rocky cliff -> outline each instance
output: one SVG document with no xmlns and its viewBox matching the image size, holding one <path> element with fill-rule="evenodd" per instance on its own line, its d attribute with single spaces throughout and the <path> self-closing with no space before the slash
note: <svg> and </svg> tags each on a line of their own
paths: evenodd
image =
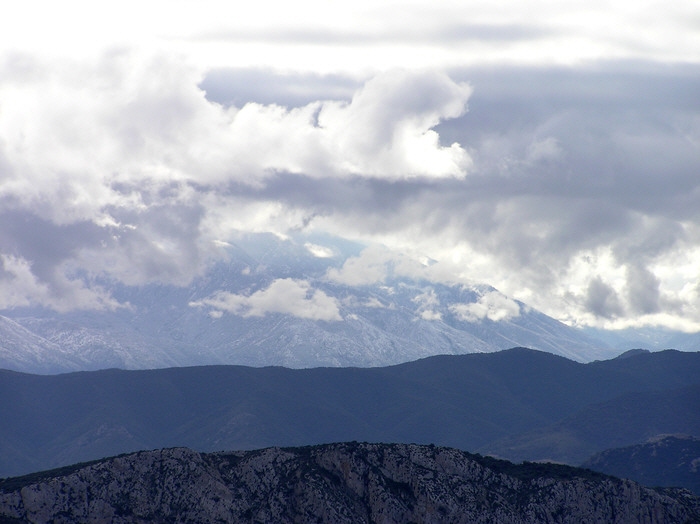
<svg viewBox="0 0 700 524">
<path fill-rule="evenodd" d="M 683 490 L 652 490 L 635 483 L 576 468 L 547 464 L 517 465 L 448 448 L 414 445 L 345 443 L 298 448 L 272 448 L 256 451 L 202 454 L 185 448 L 140 452 L 56 471 L 0 481 L 0 522 L 215 522 L 264 522 L 395 523 L 399 522 L 470 523 L 600 522 L 613 523 L 680 523 L 700 521 L 700 499 Z"/>
</svg>

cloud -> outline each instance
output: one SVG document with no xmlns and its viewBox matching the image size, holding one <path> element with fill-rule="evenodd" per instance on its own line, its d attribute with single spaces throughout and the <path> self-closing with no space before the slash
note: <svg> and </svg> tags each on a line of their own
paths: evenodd
<svg viewBox="0 0 700 524">
<path fill-rule="evenodd" d="M 419 315 L 421 319 L 426 320 L 433 321 L 442 319 L 442 314 L 435 309 L 440 306 L 440 302 L 433 288 L 431 288 L 415 296 L 412 301 L 417 304 L 417 309 L 416 311 Z"/>
<path fill-rule="evenodd" d="M 362 302 L 362 306 L 370 308 L 392 308 L 394 304 L 387 305 L 385 304 L 375 297 L 371 297 L 363 303 Z"/>
<path fill-rule="evenodd" d="M 70 279 L 59 272 L 51 276 L 49 283 L 41 282 L 32 271 L 31 263 L 24 258 L 0 254 L 0 309 L 7 309 L 38 304 L 51 308 L 59 312 L 66 312 L 75 309 L 114 310 L 120 307 L 128 307 L 128 304 L 121 304 L 110 296 L 105 290 L 98 285 L 87 286 L 81 279 Z"/>
<path fill-rule="evenodd" d="M 630 265 L 627 269 L 627 296 L 628 302 L 633 310 L 637 313 L 645 314 L 656 313 L 660 308 L 660 296 L 659 287 L 660 281 L 653 273 L 646 268 L 638 265 Z"/>
<path fill-rule="evenodd" d="M 218 315 L 217 311 L 225 311 L 232 314 L 247 317 L 258 317 L 276 313 L 290 315 L 300 318 L 316 320 L 335 321 L 342 320 L 336 299 L 327 295 L 322 290 L 314 290 L 308 281 L 286 278 L 274 280 L 267 289 L 257 291 L 248 296 L 219 291 L 210 297 L 203 300 L 189 303 L 194 307 L 210 307 L 214 309 L 214 316 Z"/>
<path fill-rule="evenodd" d="M 199 3 L 154 1 L 146 3 L 129 0 L 97 9 L 87 2 L 70 0 L 61 7 L 30 1 L 13 7 L 12 16 L 0 22 L 5 45 L 65 56 L 84 56 L 111 45 L 135 45 L 164 49 L 190 57 L 204 65 L 238 67 L 249 65 L 287 71 L 365 72 L 393 66 L 450 68 L 462 64 L 486 63 L 490 66 L 527 63 L 539 66 L 555 63 L 573 65 L 613 57 L 660 62 L 697 62 L 697 7 L 695 2 L 675 2 L 673 6 L 651 1 L 642 12 L 630 2 L 609 3 L 572 0 L 563 5 L 553 2 L 527 3 L 507 1 L 492 5 L 481 2 L 445 1 L 438 6 L 421 1 L 403 5 L 399 17 L 394 3 L 361 1 L 343 5 L 341 10 L 313 2 L 247 4 L 245 9 L 208 0 Z M 91 23 L 87 24 L 74 16 L 79 11 Z M 37 21 L 36 13 L 40 8 L 46 20 Z"/>
<path fill-rule="evenodd" d="M 591 280 L 588 286 L 586 294 L 585 303 L 587 310 L 600 317 L 607 318 L 613 318 L 622 315 L 623 311 L 621 302 L 615 290 L 609 285 L 604 282 L 599 276 Z"/>
<path fill-rule="evenodd" d="M 432 129 L 445 119 L 455 118 L 464 113 L 471 90 L 468 85 L 455 83 L 443 74 L 429 72 L 419 74 L 393 70 L 368 80 L 353 96 L 350 102 L 315 102 L 302 107 L 290 109 L 275 105 L 247 104 L 237 111 L 230 110 L 233 156 L 243 160 L 246 168 L 264 178 L 270 172 L 302 173 L 313 178 L 336 176 L 374 177 L 395 180 L 414 177 L 464 177 L 471 161 L 466 151 L 457 143 L 444 147 L 440 145 L 439 135 Z"/>
<path fill-rule="evenodd" d="M 186 285 L 226 251 L 221 247 L 239 232 L 323 232 L 387 247 L 370 249 L 327 272 L 326 279 L 355 286 L 381 283 L 397 277 L 448 283 L 484 282 L 565 322 L 603 326 L 654 323 L 700 330 L 700 312 L 692 290 L 700 280 L 700 182 L 697 176 L 700 130 L 698 65 L 690 63 L 602 62 L 576 67 L 455 67 L 446 74 L 429 70 L 388 70 L 376 75 L 233 68 L 217 79 L 176 56 L 115 49 L 88 59 L 46 59 L 16 52 L 0 58 L 0 253 L 6 262 L 4 308 L 30 304 L 52 307 L 113 307 L 100 282 L 113 281 L 134 285 L 156 282 Z M 518 35 L 518 21 L 509 21 L 500 30 Z M 250 85 L 265 84 L 257 99 Z"/>
<path fill-rule="evenodd" d="M 442 319 L 442 315 L 439 311 L 431 310 L 424 310 L 420 312 L 420 318 L 424 320 L 433 321 L 441 320 Z"/>
<path fill-rule="evenodd" d="M 326 273 L 326 278 L 331 281 L 351 286 L 361 286 L 378 284 L 385 281 L 388 275 L 388 269 L 387 265 L 392 257 L 391 253 L 387 250 L 378 246 L 372 246 L 363 250 L 360 256 L 348 258 L 344 263 L 341 268 L 329 268 Z"/>
<path fill-rule="evenodd" d="M 62 310 L 110 303 L 109 297 L 92 302 L 76 293 L 69 301 L 67 280 L 87 290 L 92 279 L 105 277 L 131 285 L 157 282 L 186 285 L 206 268 L 211 259 L 222 255 L 213 242 L 224 242 L 232 230 L 285 232 L 293 227 L 303 228 L 315 213 L 303 205 L 288 205 L 259 193 L 296 173 L 310 180 L 463 177 L 470 158 L 460 145 L 442 146 L 433 127 L 464 112 L 470 88 L 439 73 L 388 72 L 368 80 L 349 101 L 317 101 L 295 108 L 252 103 L 227 108 L 207 100 L 198 85 L 202 77 L 197 69 L 170 56 L 142 54 L 131 50 L 112 50 L 90 61 L 48 60 L 18 53 L 0 57 L 0 98 L 4 99 L 0 120 L 0 204 L 3 216 L 0 254 L 25 261 L 34 278 L 23 294 L 16 279 L 7 309 L 28 302 L 54 307 L 58 302 L 47 296 L 65 297 Z M 47 293 L 38 293 L 36 286 L 46 286 Z"/>
<path fill-rule="evenodd" d="M 390 249 L 385 246 L 375 244 L 366 248 L 357 256 L 348 257 L 340 268 L 329 268 L 326 273 L 325 278 L 330 281 L 353 286 L 371 285 L 383 283 L 390 279 L 397 278 L 406 278 L 416 281 L 425 281 L 450 284 L 463 283 L 468 279 L 465 275 L 460 275 L 459 268 L 448 262 L 438 262 L 428 259 L 423 255 L 413 255 Z"/>
<path fill-rule="evenodd" d="M 330 248 L 308 242 L 303 245 L 310 253 L 316 257 L 321 258 L 330 258 L 334 256 L 334 251 Z"/>
<path fill-rule="evenodd" d="M 353 176 L 398 179 L 409 177 L 463 177 L 470 162 L 467 152 L 456 143 L 443 148 L 433 128 L 445 119 L 459 117 L 465 110 L 470 88 L 439 73 L 386 72 L 367 81 L 349 101 L 320 101 L 296 108 L 250 103 L 229 109 L 208 101 L 197 86 L 201 75 L 194 69 L 165 56 L 144 57 L 132 52 L 113 52 L 94 64 L 64 62 L 52 64 L 28 57 L 22 72 L 5 60 L 0 88 L 4 104 L 0 120 L 0 157 L 4 166 L 0 197 L 21 206 L 32 206 L 43 216 L 62 223 L 83 219 L 103 219 L 107 207 L 144 207 L 152 195 L 174 184 L 220 185 L 232 182 L 257 185 L 276 172 L 302 173 L 310 177 Z"/>
<path fill-rule="evenodd" d="M 361 45 L 372 44 L 416 44 L 420 42 L 434 44 L 438 42 L 449 45 L 478 41 L 499 43 L 540 38 L 556 33 L 551 28 L 521 25 L 492 23 L 488 24 L 460 23 L 446 23 L 439 26 L 416 25 L 378 33 L 374 27 L 369 26 L 359 27 L 352 31 L 341 31 L 331 28 L 316 29 L 306 28 L 260 30 L 246 28 L 233 31 L 214 31 L 197 35 L 192 39 L 199 42 L 227 42 L 231 43 L 250 42 L 272 42 L 285 45 L 301 44 L 306 45 L 317 44 L 327 46 L 331 45 L 345 46 L 349 44 Z"/>
<path fill-rule="evenodd" d="M 462 180 L 444 180 L 439 183 L 402 181 L 389 185 L 378 183 L 348 188 L 348 206 L 330 197 L 325 204 L 334 210 L 333 216 L 317 216 L 314 226 L 348 231 L 355 236 L 366 235 L 398 251 L 427 254 L 443 267 L 452 266 L 453 275 L 476 282 L 485 282 L 565 322 L 614 327 L 623 319 L 635 326 L 668 321 L 668 317 L 653 317 L 632 304 L 627 274 L 640 264 L 658 278 L 659 306 L 691 331 L 700 328 L 700 319 L 690 298 L 675 302 L 684 283 L 696 283 L 700 277 L 696 254 L 700 239 L 696 226 L 700 221 L 700 180 L 697 176 L 697 160 L 700 149 L 700 111 L 690 92 L 700 88 L 696 66 L 669 66 L 659 69 L 651 64 L 605 64 L 586 70 L 472 69 L 463 73 L 474 85 L 469 114 L 436 128 L 446 140 L 467 144 L 474 163 L 469 176 Z M 594 284 L 588 299 L 588 285 L 598 275 L 619 297 L 605 307 Z M 633 300 L 649 311 L 655 306 L 653 295 L 647 301 Z"/>
<path fill-rule="evenodd" d="M 509 320 L 520 315 L 520 307 L 516 302 L 497 291 L 492 291 L 483 295 L 474 303 L 463 303 L 450 305 L 449 309 L 458 319 L 469 322 L 478 322 L 484 319 L 488 319 L 495 322 Z"/>
<path fill-rule="evenodd" d="M 206 72 L 199 86 L 206 94 L 206 99 L 225 106 L 241 107 L 250 102 L 266 105 L 277 105 L 285 107 L 302 107 L 323 100 L 329 100 L 349 102 L 362 83 L 350 76 L 338 74 L 324 74 L 287 71 L 283 74 L 271 69 L 251 68 L 217 68 Z"/>
</svg>

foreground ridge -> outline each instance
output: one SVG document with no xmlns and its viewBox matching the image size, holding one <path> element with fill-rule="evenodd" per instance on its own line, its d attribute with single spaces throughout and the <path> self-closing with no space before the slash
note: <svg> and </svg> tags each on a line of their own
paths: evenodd
<svg viewBox="0 0 700 524">
<path fill-rule="evenodd" d="M 633 482 L 567 466 L 529 463 L 518 465 L 449 448 L 408 444 L 373 444 L 352 442 L 295 448 L 276 448 L 239 452 L 199 453 L 183 447 L 134 453 L 79 466 L 0 481 L 0 522 L 190 522 L 343 522 L 530 523 L 541 522 L 680 523 L 700 521 L 700 499 L 684 490 L 646 488 Z"/>
</svg>

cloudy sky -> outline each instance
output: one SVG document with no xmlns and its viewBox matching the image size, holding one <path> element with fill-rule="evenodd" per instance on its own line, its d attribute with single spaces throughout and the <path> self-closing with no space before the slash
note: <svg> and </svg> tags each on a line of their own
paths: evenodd
<svg viewBox="0 0 700 524">
<path fill-rule="evenodd" d="M 700 331 L 700 4 L 694 0 L 660 1 L 535 0 L 467 1 L 242 2 L 198 1 L 43 2 L 30 0 L 4 7 L 0 25 L 0 311 L 37 304 L 60 310 L 119 307 L 117 301 L 95 281 L 113 280 L 132 285 L 157 282 L 185 285 L 223 253 L 220 246 L 241 231 L 325 232 L 387 247 L 396 257 L 432 258 L 434 279 L 486 283 L 567 323 L 612 328 L 648 325 Z"/>
</svg>

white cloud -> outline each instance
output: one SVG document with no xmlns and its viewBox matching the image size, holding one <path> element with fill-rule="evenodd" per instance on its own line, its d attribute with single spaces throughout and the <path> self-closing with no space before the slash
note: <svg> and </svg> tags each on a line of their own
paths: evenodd
<svg viewBox="0 0 700 524">
<path fill-rule="evenodd" d="M 331 281 L 352 286 L 360 286 L 377 284 L 384 281 L 388 274 L 387 264 L 392 256 L 389 251 L 381 247 L 376 246 L 372 246 L 363 250 L 360 256 L 348 258 L 340 269 L 330 268 L 326 274 L 326 278 Z"/>
<path fill-rule="evenodd" d="M 384 282 L 389 278 L 408 278 L 414 280 L 425 280 L 430 282 L 452 284 L 463 283 L 469 279 L 460 271 L 460 267 L 450 261 L 437 261 L 431 260 L 418 253 L 408 255 L 401 249 L 391 249 L 381 245 L 375 244 L 366 248 L 357 256 L 349 257 L 340 268 L 330 268 L 326 274 L 326 279 L 343 284 L 354 286 L 379 284 Z M 409 243 L 400 247 L 407 249 L 411 247 Z M 387 237 L 379 240 L 391 241 Z M 417 243 L 420 239 L 414 239 Z"/>
<path fill-rule="evenodd" d="M 60 243 L 65 226 L 92 225 L 92 235 L 63 239 L 70 248 L 53 260 L 55 275 L 68 266 L 82 270 L 88 277 L 101 275 L 132 285 L 157 282 L 186 285 L 204 269 L 233 231 L 271 231 L 283 235 L 293 227 L 303 227 L 309 219 L 308 209 L 253 195 L 272 180 L 279 182 L 291 173 L 326 179 L 397 179 L 463 177 L 470 158 L 460 145 L 442 146 L 432 127 L 463 112 L 471 89 L 438 73 L 387 72 L 367 81 L 350 102 L 318 101 L 298 109 L 256 104 L 227 108 L 208 101 L 197 85 L 201 78 L 199 70 L 171 56 L 145 54 L 132 50 L 113 50 L 90 60 L 48 59 L 24 54 L 0 55 L 0 200 L 3 212 L 28 214 L 55 227 L 55 243 Z M 32 276 L 36 285 L 50 288 L 42 294 L 26 280 L 25 294 L 16 286 L 6 307 L 32 302 L 53 307 L 58 303 L 47 298 L 87 284 L 76 280 L 68 287 L 48 269 Z M 16 251 L 0 242 L 0 254 L 19 256 L 32 263 L 32 255 Z M 73 304 L 107 304 L 103 298 L 94 302 L 76 295 Z M 319 257 L 330 253 L 320 246 L 309 247 Z"/>
<path fill-rule="evenodd" d="M 426 320 L 433 321 L 442 319 L 442 314 L 434 308 L 440 307 L 440 302 L 433 288 L 428 288 L 421 293 L 415 296 L 412 300 L 417 306 L 417 312 L 422 320 Z"/>
<path fill-rule="evenodd" d="M 431 310 L 423 310 L 420 314 L 420 318 L 424 320 L 433 321 L 441 320 L 442 319 L 442 315 L 439 311 Z"/>
<path fill-rule="evenodd" d="M 197 86 L 201 76 L 197 70 L 165 56 L 145 56 L 125 51 L 105 55 L 93 63 L 51 62 L 24 56 L 25 65 L 20 69 L 11 61 L 0 62 L 0 97 L 4 101 L 0 121 L 0 156 L 6 165 L 0 183 L 0 197 L 10 197 L 61 224 L 83 219 L 106 222 L 106 206 L 145 208 L 150 195 L 174 184 L 225 184 L 232 181 L 256 185 L 276 172 L 294 172 L 316 177 L 353 176 L 399 179 L 409 177 L 462 177 L 471 160 L 458 143 L 443 148 L 433 127 L 464 112 L 470 88 L 438 73 L 386 72 L 366 82 L 349 103 L 326 101 L 290 109 L 273 105 L 247 104 L 243 107 L 225 109 L 206 100 Z"/>
<path fill-rule="evenodd" d="M 388 308 L 392 309 L 393 305 L 387 305 L 385 304 L 375 297 L 371 297 L 362 304 L 362 306 L 372 308 Z"/>
<path fill-rule="evenodd" d="M 418 304 L 419 308 L 429 308 L 435 306 L 439 306 L 440 302 L 434 290 L 432 289 L 427 289 L 422 293 L 418 294 L 411 300 L 415 303 Z"/>
<path fill-rule="evenodd" d="M 368 80 L 349 102 L 317 102 L 298 108 L 287 109 L 279 106 L 250 103 L 236 111 L 230 110 L 230 121 L 232 155 L 248 172 L 256 172 L 261 179 L 273 172 L 302 173 L 311 177 L 346 176 L 374 177 L 394 180 L 415 177 L 463 177 L 471 163 L 470 155 L 457 143 L 444 147 L 440 145 L 438 134 L 431 129 L 443 120 L 457 117 L 464 113 L 471 90 L 468 85 L 455 83 L 444 74 L 431 72 L 411 73 L 404 71 L 389 71 Z"/>
<path fill-rule="evenodd" d="M 303 245 L 310 253 L 316 257 L 321 258 L 331 258 L 335 255 L 332 249 L 327 247 L 314 244 L 308 242 Z"/>
<path fill-rule="evenodd" d="M 419 176 L 442 177 L 463 177 L 472 162 L 466 151 L 457 142 L 445 148 L 440 146 L 438 134 L 432 130 L 440 121 L 458 117 L 464 113 L 471 89 L 468 85 L 455 83 L 444 74 L 434 73 L 415 74 L 404 71 L 393 71 L 378 76 L 365 83 L 362 89 L 355 94 L 350 104 L 325 104 L 318 113 L 318 123 L 326 132 L 329 147 L 341 154 L 344 169 L 353 174 L 378 176 L 395 179 Z"/>
<path fill-rule="evenodd" d="M 450 311 L 461 320 L 471 322 L 478 322 L 486 318 L 495 322 L 506 320 L 519 316 L 520 312 L 520 307 L 516 302 L 497 291 L 492 291 L 483 295 L 474 303 L 468 303 L 454 304 L 449 306 Z"/>
<path fill-rule="evenodd" d="M 265 1 L 241 5 L 205 0 L 196 3 L 155 0 L 146 3 L 132 0 L 98 6 L 84 0 L 66 0 L 58 6 L 51 2 L 28 0 L 7 7 L 8 13 L 0 21 L 1 44 L 54 55 L 83 56 L 106 46 L 131 45 L 160 48 L 185 55 L 207 66 L 260 67 L 288 70 L 364 72 L 399 65 L 406 67 L 451 67 L 466 63 L 573 64 L 607 57 L 691 62 L 698 60 L 697 5 L 690 0 L 671 3 L 652 0 L 642 6 L 631 1 L 605 2 L 586 0 L 521 2 L 508 0 L 492 4 L 470 0 L 444 0 L 439 4 L 417 1 L 402 4 L 399 17 L 395 3 L 363 0 L 337 7 L 311 0 L 296 2 Z"/>
<path fill-rule="evenodd" d="M 245 317 L 258 317 L 276 313 L 291 315 L 300 318 L 317 320 L 336 321 L 342 320 L 336 299 L 327 295 L 322 290 L 314 290 L 307 281 L 287 278 L 274 280 L 268 288 L 254 292 L 249 296 L 220 291 L 208 298 L 189 304 L 194 307 L 210 307 L 217 311 L 224 311 Z"/>
</svg>

